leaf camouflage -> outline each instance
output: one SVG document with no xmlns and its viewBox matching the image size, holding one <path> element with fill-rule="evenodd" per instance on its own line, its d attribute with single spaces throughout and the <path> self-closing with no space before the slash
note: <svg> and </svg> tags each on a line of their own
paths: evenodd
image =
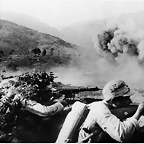
<svg viewBox="0 0 144 144">
<path fill-rule="evenodd" d="M 8 78 L 3 80 L 3 81 L 7 81 L 0 87 L 0 128 L 4 130 L 9 129 L 9 131 L 11 126 L 13 127 L 16 123 L 17 118 L 20 111 L 24 110 L 22 106 L 19 102 L 19 100 L 17 100 L 13 101 L 14 97 L 16 94 L 20 94 L 22 97 L 40 102 L 42 101 L 41 95 L 39 94 L 41 90 L 42 91 L 46 91 L 47 85 L 49 85 L 52 79 L 51 78 L 46 72 L 28 72 L 21 75 L 14 77 L 10 79 Z"/>
</svg>

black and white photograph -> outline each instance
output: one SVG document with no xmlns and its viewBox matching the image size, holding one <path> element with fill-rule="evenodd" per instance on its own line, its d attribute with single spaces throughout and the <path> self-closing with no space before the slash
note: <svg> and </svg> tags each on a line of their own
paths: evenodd
<svg viewBox="0 0 144 144">
<path fill-rule="evenodd" d="M 0 143 L 144 143 L 144 0 L 0 0 Z"/>
</svg>

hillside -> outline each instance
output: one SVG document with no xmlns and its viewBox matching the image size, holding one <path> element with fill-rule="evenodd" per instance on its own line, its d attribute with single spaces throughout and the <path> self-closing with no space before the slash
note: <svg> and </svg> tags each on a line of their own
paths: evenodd
<svg viewBox="0 0 144 144">
<path fill-rule="evenodd" d="M 100 33 L 106 29 L 110 27 L 115 26 L 115 24 L 120 25 L 126 25 L 128 29 L 129 28 L 137 30 L 144 30 L 144 26 L 143 28 L 144 22 L 144 13 L 143 11 L 141 12 L 133 13 L 123 14 L 119 16 L 111 18 L 100 20 L 93 20 L 84 22 L 76 23 L 75 23 L 69 26 L 62 29 L 61 30 L 60 32 L 64 35 L 66 40 L 75 44 L 80 45 L 78 46 L 90 47 L 94 47 L 93 38 L 95 36 Z"/>
<path fill-rule="evenodd" d="M 79 65 L 79 61 L 82 55 L 82 48 L 67 42 L 61 39 L 48 34 L 41 33 L 33 30 L 13 23 L 8 21 L 0 20 L 0 60 L 1 68 L 5 66 L 10 69 L 15 70 L 19 68 L 19 67 L 34 68 L 34 67 L 39 68 L 50 69 L 48 68 L 59 66 L 67 66 L 71 64 L 75 66 Z"/>
<path fill-rule="evenodd" d="M 62 35 L 57 29 L 46 24 L 41 22 L 35 18 L 31 16 L 21 13 L 16 13 L 4 12 L 0 12 L 0 19 L 6 20 L 10 21 L 19 25 L 25 26 L 26 27 L 37 31 L 40 32 L 52 35 L 58 37 L 62 38 Z"/>
</svg>

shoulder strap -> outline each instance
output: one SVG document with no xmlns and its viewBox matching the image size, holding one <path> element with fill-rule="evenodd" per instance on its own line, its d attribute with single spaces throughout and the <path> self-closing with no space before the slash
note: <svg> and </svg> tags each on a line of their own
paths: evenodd
<svg viewBox="0 0 144 144">
<path fill-rule="evenodd" d="M 96 130 L 90 134 L 82 140 L 80 141 L 78 141 L 78 143 L 82 143 L 88 140 L 94 135 L 96 135 L 100 133 L 100 131 Z"/>
</svg>

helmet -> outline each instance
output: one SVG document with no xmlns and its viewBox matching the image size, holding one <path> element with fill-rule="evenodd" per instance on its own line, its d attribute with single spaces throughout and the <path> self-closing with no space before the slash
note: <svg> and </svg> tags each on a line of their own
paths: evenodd
<svg viewBox="0 0 144 144">
<path fill-rule="evenodd" d="M 104 97 L 104 100 L 109 101 L 109 100 L 114 98 L 117 97 L 124 96 L 122 97 L 126 96 L 130 96 L 134 94 L 134 92 L 130 90 L 130 89 L 126 83 L 122 80 L 113 80 L 109 82 L 104 86 L 104 87 L 102 92 Z"/>
</svg>

